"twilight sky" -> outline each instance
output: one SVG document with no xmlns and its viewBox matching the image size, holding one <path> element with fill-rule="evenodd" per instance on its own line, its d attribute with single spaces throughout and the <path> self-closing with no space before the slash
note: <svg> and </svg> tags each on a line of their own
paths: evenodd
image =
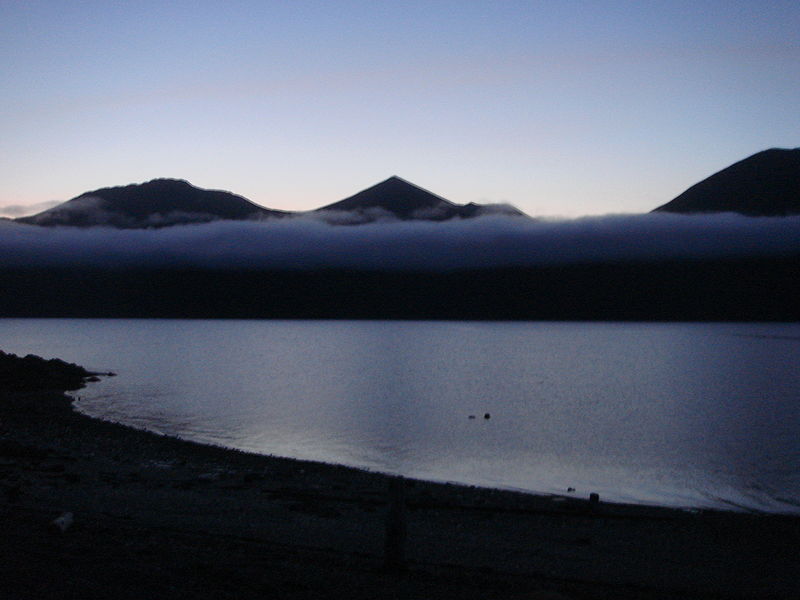
<svg viewBox="0 0 800 600">
<path fill-rule="evenodd" d="M 66 200 L 91 189 L 164 177 L 183 178 L 200 187 L 231 190 L 269 208 L 304 210 L 336 201 L 395 174 L 456 202 L 510 202 L 531 215 L 571 216 L 648 211 L 719 169 L 765 148 L 800 146 L 800 2 L 792 1 L 589 2 L 575 1 L 358 1 L 94 2 L 0 0 L 0 214 L 12 214 L 8 207 Z"/>
</svg>

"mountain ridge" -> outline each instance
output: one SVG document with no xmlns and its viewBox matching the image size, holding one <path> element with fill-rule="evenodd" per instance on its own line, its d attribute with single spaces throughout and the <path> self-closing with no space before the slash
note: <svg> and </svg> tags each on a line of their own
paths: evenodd
<svg viewBox="0 0 800 600">
<path fill-rule="evenodd" d="M 184 179 L 161 178 L 138 184 L 102 188 L 85 193 L 40 213 L 14 219 L 13 222 L 43 226 L 69 226 L 76 227 L 109 226 L 117 228 L 158 228 L 184 224 L 205 223 L 218 220 L 263 220 L 302 216 L 316 218 L 333 225 L 357 225 L 386 221 L 443 221 L 493 215 L 529 217 L 510 204 L 458 204 L 394 175 L 346 198 L 309 211 L 285 211 L 266 208 L 232 192 L 197 188 Z M 653 209 L 653 213 L 703 214 L 729 212 L 751 217 L 800 215 L 800 149 L 769 148 L 736 162 L 693 185 L 672 200 Z"/>
<path fill-rule="evenodd" d="M 411 220 L 442 221 L 457 218 L 470 218 L 492 214 L 527 216 L 511 205 L 458 205 L 395 175 L 352 196 L 311 211 L 297 212 L 276 210 L 263 207 L 241 196 L 226 191 L 199 189 L 183 179 L 161 178 L 138 184 L 102 188 L 85 193 L 45 211 L 13 220 L 19 223 L 43 226 L 72 226 L 76 227 L 109 226 L 122 229 L 141 228 L 159 228 L 173 225 L 203 223 L 219 220 L 261 220 L 310 215 L 334 225 L 355 225 L 388 220 Z"/>
</svg>

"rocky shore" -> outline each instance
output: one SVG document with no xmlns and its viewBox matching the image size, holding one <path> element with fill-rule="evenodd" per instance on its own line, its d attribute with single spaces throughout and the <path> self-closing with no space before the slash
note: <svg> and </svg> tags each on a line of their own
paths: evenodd
<svg viewBox="0 0 800 600">
<path fill-rule="evenodd" d="M 406 480 L 400 515 L 390 492 L 392 477 L 347 468 L 257 455 L 191 443 L 88 418 L 75 412 L 60 376 L 17 379 L 1 364 L 10 354 L 0 359 L 0 598 L 373 598 L 655 598 L 800 598 L 800 517 L 709 511 L 688 511 L 590 502 L 586 499 L 532 495 Z M 402 524 L 400 560 L 386 565 L 387 512 Z M 53 371 L 71 370 L 76 366 L 63 363 Z M 81 382 L 94 375 L 74 372 Z"/>
</svg>

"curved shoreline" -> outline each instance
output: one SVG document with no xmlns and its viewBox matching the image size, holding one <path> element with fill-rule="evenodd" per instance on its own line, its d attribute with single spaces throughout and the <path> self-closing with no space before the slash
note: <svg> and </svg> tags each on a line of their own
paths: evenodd
<svg viewBox="0 0 800 600">
<path fill-rule="evenodd" d="M 81 410 L 77 404 L 82 399 L 78 397 L 73 399 L 73 410 L 88 418 L 120 425 L 159 436 L 216 448 L 271 458 L 317 464 L 366 472 L 386 477 L 401 477 L 414 482 L 484 489 L 549 499 L 554 502 L 572 502 L 578 504 L 588 502 L 591 494 L 578 494 L 573 486 L 562 492 L 528 489 L 512 486 L 494 486 L 488 483 L 461 481 L 445 478 L 412 476 L 389 472 L 367 466 L 319 459 L 295 457 L 236 447 L 169 433 L 112 419 Z M 721 498 L 717 498 L 717 505 L 667 504 L 654 501 L 621 500 L 606 493 L 598 494 L 606 506 L 624 506 L 694 512 L 709 511 L 733 512 L 742 514 L 800 516 L 800 507 L 789 510 L 769 510 L 741 504 Z"/>
<path fill-rule="evenodd" d="M 74 410 L 68 397 L 59 392 L 0 392 L 0 514 L 6 529 L 0 543 L 0 576 L 10 597 L 69 597 L 79 585 L 82 597 L 144 597 L 256 598 L 272 592 L 286 598 L 368 597 L 449 598 L 507 597 L 594 598 L 799 597 L 796 550 L 800 541 L 800 517 L 707 511 L 694 513 L 666 508 L 601 503 L 409 480 L 406 490 L 408 572 L 397 574 L 382 570 L 389 476 L 347 467 L 253 454 L 171 438 L 88 417 Z M 53 533 L 51 522 L 68 511 L 75 523 L 64 533 Z"/>
<path fill-rule="evenodd" d="M 270 457 L 311 462 L 380 474 L 386 476 L 398 476 L 432 483 L 492 489 L 528 495 L 580 502 L 588 501 L 591 492 L 598 491 L 601 499 L 607 504 L 636 506 L 695 512 L 702 511 L 727 511 L 750 514 L 770 514 L 800 517 L 800 505 L 793 503 L 791 499 L 768 496 L 744 498 L 739 489 L 728 491 L 728 497 L 712 494 L 711 482 L 704 481 L 708 489 L 694 488 L 679 495 L 677 483 L 671 487 L 660 488 L 660 495 L 645 487 L 633 488 L 629 486 L 627 496 L 615 493 L 616 487 L 601 480 L 586 484 L 581 479 L 573 476 L 563 479 L 571 484 L 567 487 L 544 489 L 531 489 L 518 485 L 468 478 L 450 478 L 446 475 L 406 474 L 382 470 L 379 466 L 352 464 L 338 461 L 337 457 L 329 458 L 299 457 L 245 447 L 230 446 L 197 436 L 193 439 L 191 427 L 185 436 L 176 431 L 166 432 L 135 423 L 140 416 L 135 412 L 118 411 L 120 420 L 106 416 L 101 402 L 91 396 L 84 399 L 77 395 L 73 406 L 76 411 L 90 418 L 101 420 L 189 442 Z M 133 396 L 130 394 L 103 394 L 100 398 L 104 401 L 110 397 L 118 400 Z M 80 407 L 83 402 L 95 411 L 84 410 Z M 649 491 L 650 499 L 643 499 Z M 528 482 L 538 479 L 529 477 Z M 143 418 L 142 422 L 153 422 Z"/>
</svg>

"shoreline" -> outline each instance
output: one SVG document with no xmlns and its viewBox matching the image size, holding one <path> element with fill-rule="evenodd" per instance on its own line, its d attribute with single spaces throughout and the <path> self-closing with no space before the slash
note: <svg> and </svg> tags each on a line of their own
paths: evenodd
<svg viewBox="0 0 800 600">
<path fill-rule="evenodd" d="M 342 466 L 255 454 L 173 438 L 89 417 L 74 409 L 71 398 L 58 391 L 0 392 L 0 513 L 5 531 L 0 542 L 0 597 L 139 598 L 143 597 L 246 598 L 275 594 L 288 598 L 366 597 L 443 598 L 523 597 L 528 598 L 800 598 L 798 547 L 800 543 L 800 516 L 708 510 L 689 511 L 655 506 L 597 503 L 571 498 L 412 480 L 406 480 L 406 570 L 397 574 L 383 569 L 389 475 Z M 74 522 L 63 532 L 53 530 L 52 520 L 70 512 Z"/>
<path fill-rule="evenodd" d="M 233 452 L 249 454 L 280 460 L 285 460 L 353 470 L 388 478 L 401 477 L 407 481 L 422 484 L 453 486 L 462 488 L 491 490 L 500 493 L 519 494 L 557 502 L 568 502 L 577 505 L 589 502 L 591 494 L 587 493 L 583 496 L 570 486 L 565 492 L 535 490 L 512 486 L 494 486 L 477 482 L 472 483 L 441 478 L 433 478 L 399 475 L 368 467 L 308 458 L 302 458 L 266 453 L 183 437 L 152 429 L 130 425 L 120 421 L 108 420 L 80 410 L 75 403 L 82 399 L 75 396 L 72 400 L 73 410 L 77 413 L 91 419 L 110 423 L 162 437 Z M 678 504 L 670 505 L 655 501 L 619 500 L 604 494 L 597 494 L 605 507 L 626 507 L 633 510 L 637 508 L 687 512 L 687 513 L 714 512 L 754 515 L 770 515 L 800 518 L 800 510 L 769 510 L 746 506 L 723 500 L 718 502 L 725 506 Z M 92 373 L 92 375 L 107 376 L 116 374 Z"/>
<path fill-rule="evenodd" d="M 592 493 L 599 492 L 600 499 L 607 505 L 654 508 L 691 512 L 714 511 L 758 515 L 771 515 L 800 517 L 800 505 L 787 497 L 771 496 L 755 498 L 737 498 L 735 493 L 729 493 L 729 497 L 714 494 L 709 487 L 705 496 L 696 490 L 693 496 L 687 493 L 682 494 L 662 495 L 662 499 L 669 498 L 666 502 L 662 501 L 649 489 L 651 499 L 643 499 L 635 493 L 641 489 L 629 489 L 627 494 L 615 494 L 616 490 L 613 485 L 596 482 L 584 485 L 580 478 L 569 477 L 562 481 L 572 484 L 558 489 L 554 485 L 547 489 L 531 489 L 517 485 L 506 485 L 477 480 L 458 480 L 434 476 L 397 474 L 363 465 L 343 463 L 316 458 L 304 458 L 268 453 L 247 447 L 239 448 L 201 439 L 194 439 L 190 436 L 184 437 L 176 433 L 169 433 L 111 419 L 110 422 L 161 436 L 170 437 L 184 441 L 239 452 L 250 453 L 274 458 L 309 462 L 362 471 L 390 477 L 400 477 L 436 484 L 452 485 L 470 488 L 483 488 L 506 492 L 550 498 L 555 501 L 588 502 Z M 93 415 L 91 410 L 85 412 L 80 409 L 81 398 L 74 390 L 73 410 L 92 419 L 104 420 L 102 408 Z M 90 396 L 86 400 L 89 406 L 97 409 L 97 399 Z M 96 372 L 90 374 L 102 376 L 117 376 L 113 373 Z M 661 488 L 670 493 L 674 488 Z"/>
</svg>

